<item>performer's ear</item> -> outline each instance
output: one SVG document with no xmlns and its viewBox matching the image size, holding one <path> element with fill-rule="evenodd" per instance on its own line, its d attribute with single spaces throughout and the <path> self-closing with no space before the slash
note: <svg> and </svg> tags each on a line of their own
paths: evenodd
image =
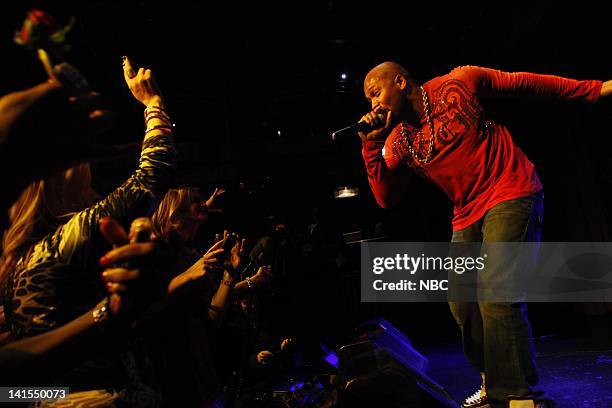
<svg viewBox="0 0 612 408">
<path fill-rule="evenodd" d="M 408 82 L 404 76 L 400 74 L 397 74 L 394 79 L 394 83 L 398 86 L 403 93 L 408 94 L 410 93 L 410 88 Z"/>
</svg>

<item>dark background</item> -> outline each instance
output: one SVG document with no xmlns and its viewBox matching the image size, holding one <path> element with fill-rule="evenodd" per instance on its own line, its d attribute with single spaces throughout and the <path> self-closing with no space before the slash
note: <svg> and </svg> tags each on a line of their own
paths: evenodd
<svg viewBox="0 0 612 408">
<path fill-rule="evenodd" d="M 25 2 L 13 7 L 4 6 L 0 36 L 3 74 L 0 83 L 2 93 L 26 87 L 44 79 L 44 72 L 33 56 L 10 41 L 29 7 L 42 7 L 64 23 L 73 14 L 78 21 L 68 40 L 73 47 L 67 58 L 79 68 L 119 115 L 118 127 L 100 141 L 108 143 L 136 142 L 142 139 L 142 109 L 130 96 L 122 78 L 121 55 L 129 55 L 133 62 L 153 69 L 173 115 L 180 154 L 179 184 L 195 184 L 208 191 L 218 184 L 227 187 L 225 215 L 211 222 L 208 232 L 227 223 L 255 237 L 267 215 L 284 216 L 298 232 L 311 222 L 311 209 L 323 208 L 341 232 L 359 231 L 361 239 L 384 235 L 390 240 L 448 241 L 452 206 L 439 190 L 417 179 L 398 208 L 386 211 L 377 208 L 367 183 L 357 141 L 333 144 L 329 132 L 357 121 L 369 108 L 362 94 L 362 78 L 373 65 L 391 59 L 403 64 L 420 83 L 460 65 L 479 65 L 505 70 L 555 74 L 580 79 L 612 79 L 612 35 L 609 28 L 612 14 L 598 2 L 515 1 L 509 2 L 484 1 L 372 2 L 333 1 L 321 2 L 159 2 L 149 1 Z M 547 101 L 500 100 L 493 109 L 510 127 L 516 141 L 534 163 L 546 189 L 545 241 L 610 241 L 612 162 L 609 124 L 611 103 L 588 106 Z M 359 281 L 341 276 L 335 281 L 343 290 L 330 305 L 350 312 L 346 325 L 380 313 L 409 333 L 438 331 L 455 335 L 455 328 L 445 305 L 359 305 L 345 288 Z M 562 330 L 580 322 L 581 307 L 573 305 L 533 305 L 536 334 Z M 99 191 L 108 192 L 135 168 L 137 154 L 94 164 L 94 182 Z M 332 191 L 341 184 L 361 187 L 359 198 L 334 201 Z M 332 285 L 325 275 L 313 285 Z M 41 137 L 62 137 L 46 133 L 41 123 Z"/>
</svg>

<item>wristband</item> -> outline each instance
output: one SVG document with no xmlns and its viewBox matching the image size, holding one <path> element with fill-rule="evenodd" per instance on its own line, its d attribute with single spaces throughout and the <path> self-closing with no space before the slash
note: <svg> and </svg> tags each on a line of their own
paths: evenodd
<svg viewBox="0 0 612 408">
<path fill-rule="evenodd" d="M 150 111 L 145 111 L 145 112 L 144 116 L 146 121 L 147 121 L 155 117 L 157 117 L 167 121 L 170 121 L 170 117 L 166 112 L 157 110 L 148 110 Z"/>
<path fill-rule="evenodd" d="M 171 131 L 172 130 L 170 125 L 156 125 L 146 130 L 145 133 L 146 134 L 152 131 L 159 129 L 166 129 Z"/>
<path fill-rule="evenodd" d="M 166 109 L 159 106 L 153 105 L 149 106 L 147 106 L 144 111 L 145 118 L 148 114 L 155 112 L 160 113 L 161 113 L 167 116 L 169 116 L 167 111 Z"/>
<path fill-rule="evenodd" d="M 149 124 L 148 123 L 149 121 L 153 119 L 158 119 L 163 122 L 170 122 L 170 118 L 164 115 L 162 115 L 157 112 L 151 112 L 151 114 L 145 117 L 145 123 Z"/>
</svg>

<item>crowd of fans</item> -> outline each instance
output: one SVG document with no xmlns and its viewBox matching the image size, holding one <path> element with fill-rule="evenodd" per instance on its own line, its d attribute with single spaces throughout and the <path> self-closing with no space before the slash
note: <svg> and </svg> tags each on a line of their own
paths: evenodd
<svg viewBox="0 0 612 408">
<path fill-rule="evenodd" d="M 5 187 L 0 204 L 3 235 L 0 268 L 3 307 L 0 358 L 0 384 L 62 386 L 71 389 L 62 406 L 111 406 L 182 407 L 249 406 L 273 389 L 279 378 L 299 362 L 300 344 L 321 312 L 316 306 L 317 290 L 302 277 L 308 268 L 319 268 L 323 258 L 333 265 L 335 255 L 322 256 L 339 245 L 337 233 L 330 239 L 321 225 L 311 229 L 316 240 L 300 247 L 295 241 L 286 222 L 276 222 L 264 237 L 240 236 L 237 231 L 207 231 L 209 248 L 202 250 L 195 240 L 210 215 L 222 211 L 219 198 L 226 192 L 218 187 L 207 199 L 195 186 L 175 186 L 177 155 L 170 112 L 150 69 L 133 67 L 127 56 L 122 59 L 126 85 L 144 109 L 145 130 L 138 167 L 123 184 L 102 198 L 91 187 L 90 160 L 114 154 L 115 148 L 92 145 L 93 138 L 113 125 L 113 113 L 103 109 L 97 92 L 74 96 L 61 81 L 53 78 L 35 87 L 3 96 L 0 100 L 0 164 Z M 302 315 L 286 306 L 310 300 Z M 317 262 L 308 264 L 298 260 L 315 253 Z"/>
</svg>

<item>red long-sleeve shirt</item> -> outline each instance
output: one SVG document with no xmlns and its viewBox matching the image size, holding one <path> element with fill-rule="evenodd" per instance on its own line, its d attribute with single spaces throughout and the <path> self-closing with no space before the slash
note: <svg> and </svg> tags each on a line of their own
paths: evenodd
<svg viewBox="0 0 612 408">
<path fill-rule="evenodd" d="M 461 230 L 482 218 L 487 210 L 501 202 L 534 193 L 543 188 L 533 165 L 522 151 L 514 143 L 508 129 L 502 124 L 492 122 L 482 107 L 480 98 L 511 97 L 538 97 L 596 102 L 600 94 L 602 81 L 580 81 L 553 76 L 520 72 L 510 73 L 473 66 L 457 67 L 449 74 L 432 79 L 423 86 L 429 100 L 434 130 L 436 137 L 431 160 L 425 164 L 421 164 L 414 159 L 408 149 L 408 141 L 421 159 L 426 156 L 431 136 L 426 116 L 423 114 L 417 127 L 404 124 L 406 130 L 403 137 L 398 124 L 385 141 L 364 141 L 362 151 L 370 186 L 379 205 L 384 208 L 395 205 L 401 198 L 412 172 L 417 171 L 436 184 L 447 194 L 454 204 L 453 231 Z"/>
</svg>

